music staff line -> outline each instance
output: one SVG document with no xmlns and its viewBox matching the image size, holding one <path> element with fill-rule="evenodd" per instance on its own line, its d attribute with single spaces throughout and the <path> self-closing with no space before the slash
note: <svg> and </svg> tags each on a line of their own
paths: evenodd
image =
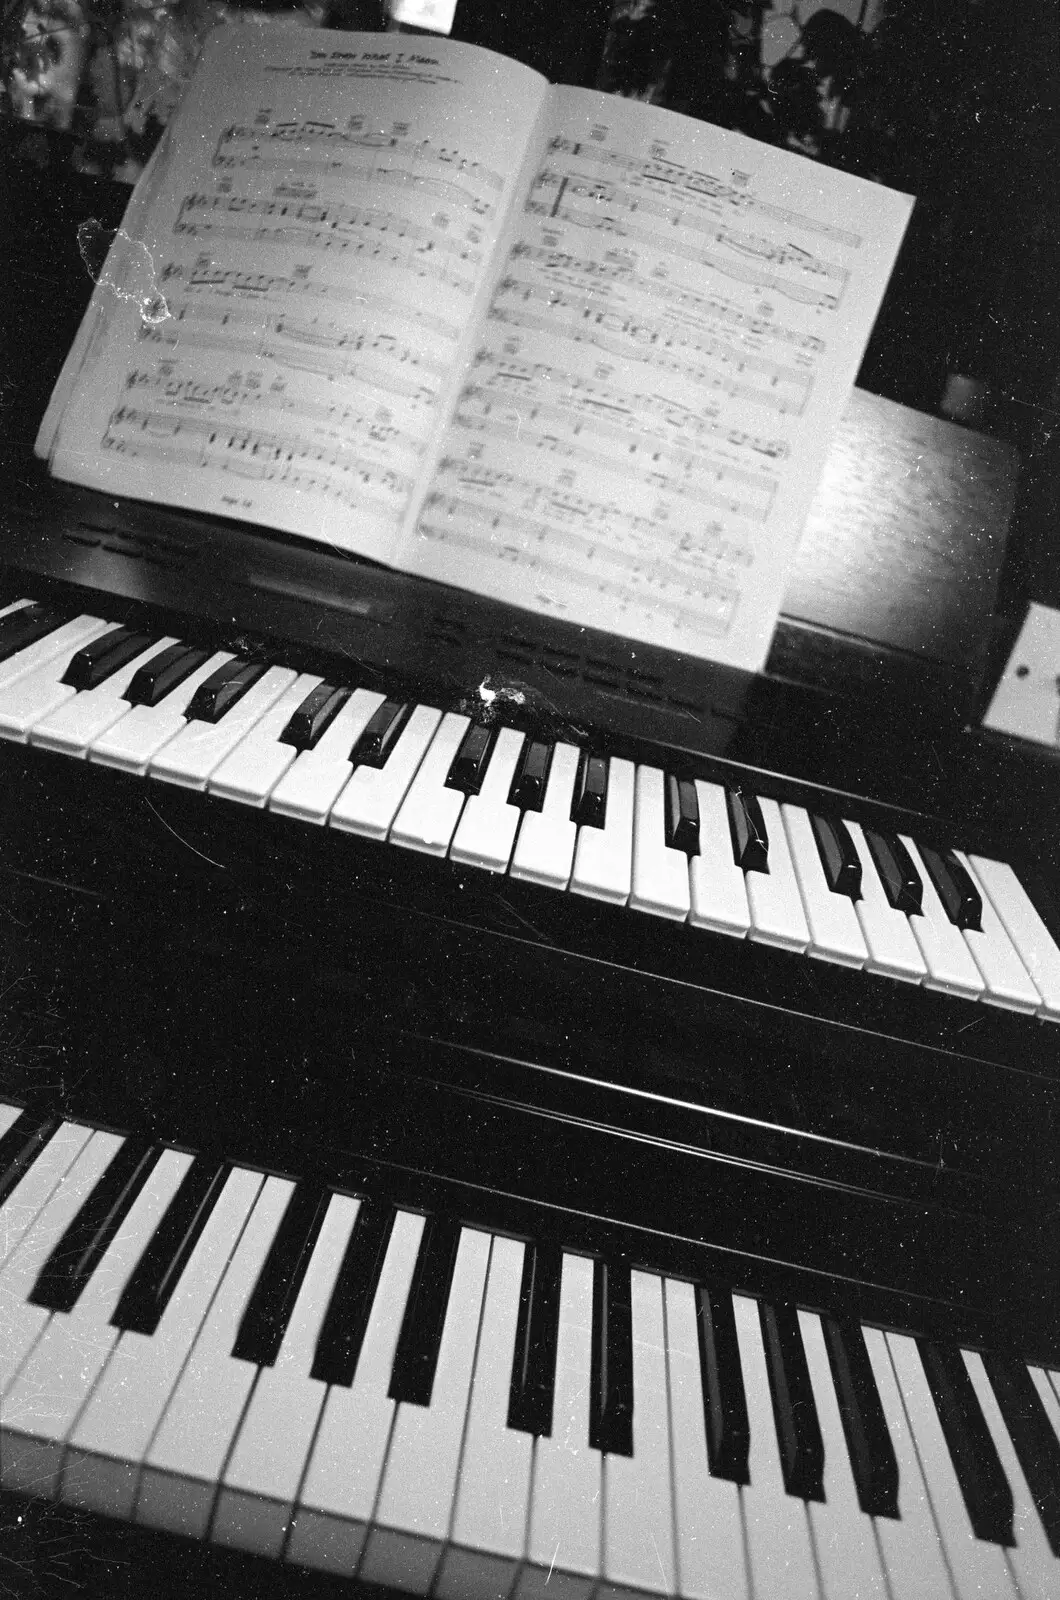
<svg viewBox="0 0 1060 1600">
<path fill-rule="evenodd" d="M 222 133 L 217 145 L 218 153 L 225 145 L 269 141 L 310 145 L 321 143 L 346 146 L 357 151 L 399 152 L 403 158 L 413 162 L 427 162 L 449 168 L 473 178 L 498 193 L 503 189 L 503 174 L 448 147 L 436 145 L 428 138 L 413 140 L 393 134 L 375 134 L 340 128 L 336 124 L 310 119 L 270 125 L 266 122 L 252 127 L 232 125 Z"/>
<path fill-rule="evenodd" d="M 194 193 L 184 196 L 178 216 L 179 223 L 189 214 L 201 211 L 237 215 L 259 216 L 295 224 L 308 223 L 315 232 L 337 233 L 347 229 L 366 229 L 386 234 L 421 245 L 431 242 L 432 248 L 479 266 L 484 258 L 476 243 L 459 241 L 449 237 L 441 227 L 428 227 L 396 212 L 342 202 L 334 202 L 324 205 L 303 200 L 266 200 L 234 195 Z"/>
<path fill-rule="evenodd" d="M 249 327 L 263 336 L 270 334 L 319 351 L 381 353 L 397 364 L 411 366 L 424 371 L 441 380 L 449 371 L 448 362 L 430 356 L 419 348 L 401 343 L 394 334 L 353 327 L 331 320 L 314 318 L 307 322 L 280 311 L 263 311 L 260 307 L 232 308 L 228 305 L 194 300 L 172 303 L 170 323 L 203 322 L 218 327 Z"/>
<path fill-rule="evenodd" d="M 388 168 L 376 163 L 319 160 L 294 154 L 274 158 L 266 156 L 229 157 L 213 156 L 212 165 L 215 170 L 230 171 L 240 170 L 257 172 L 275 169 L 290 172 L 295 165 L 302 172 L 318 174 L 341 172 L 351 181 L 376 182 L 394 187 L 410 187 L 466 209 L 478 218 L 490 220 L 497 214 L 495 204 L 478 196 L 454 183 L 398 168 Z"/>
</svg>

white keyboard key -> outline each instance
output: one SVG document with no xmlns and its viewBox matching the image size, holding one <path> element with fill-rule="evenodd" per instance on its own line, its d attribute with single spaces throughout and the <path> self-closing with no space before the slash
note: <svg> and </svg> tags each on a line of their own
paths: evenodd
<svg viewBox="0 0 1060 1600">
<path fill-rule="evenodd" d="M 30 743 L 75 756 L 86 756 L 91 743 L 100 737 L 131 709 L 123 697 L 137 671 L 153 657 L 176 643 L 176 639 L 167 636 L 150 645 L 118 671 L 113 673 L 95 688 L 78 692 L 35 724 L 29 733 Z"/>
<path fill-rule="evenodd" d="M 905 981 L 920 983 L 926 975 L 927 969 L 907 917 L 892 907 L 887 899 L 860 826 L 848 821 L 847 826 L 862 868 L 862 895 L 855 908 L 868 951 L 867 970 Z"/>
<path fill-rule="evenodd" d="M 514 1589 L 515 1600 L 588 1600 L 595 1590 L 602 1554 L 602 1455 L 588 1444 L 593 1290 L 593 1262 L 564 1253 L 562 1262 L 560 1306 L 551 1436 L 537 1439 L 534 1445 L 528 1541 L 525 1561 Z"/>
<path fill-rule="evenodd" d="M 690 861 L 690 923 L 743 938 L 748 933 L 751 923 L 744 872 L 737 865 L 734 857 L 723 786 L 696 779 L 696 789 L 700 814 L 700 852 Z"/>
<path fill-rule="evenodd" d="M 689 859 L 683 851 L 666 845 L 665 775 L 659 768 L 640 765 L 636 768 L 632 876 L 629 904 L 633 908 L 677 920 L 685 920 L 690 910 L 689 876 Z"/>
<path fill-rule="evenodd" d="M 810 934 L 808 954 L 846 966 L 861 967 L 869 957 L 853 902 L 850 898 L 831 889 L 826 878 L 810 817 L 803 808 L 785 803 L 781 809 L 792 861 Z"/>
<path fill-rule="evenodd" d="M 466 1228 L 461 1230 L 429 1406 L 402 1403 L 396 1414 L 372 1528 L 358 1570 L 358 1579 L 423 1594 L 428 1592 L 450 1525 L 478 1336 L 490 1245 L 489 1234 Z"/>
<path fill-rule="evenodd" d="M 30 655 L 48 641 L 42 640 L 0 666 L 0 736 L 25 741 L 34 724 L 77 694 L 77 689 L 61 681 L 76 651 L 97 637 L 112 630 L 111 625 L 99 619 L 85 617 L 67 626 L 73 634 L 67 646 L 30 671 L 21 673 L 5 682 L 3 674 L 13 661 Z M 49 641 L 58 638 L 57 634 L 49 636 Z"/>
<path fill-rule="evenodd" d="M 13 601 L 0 607 L 0 617 L 6 616 L 10 613 L 23 609 L 35 603 L 33 600 L 27 598 Z"/>
<path fill-rule="evenodd" d="M 447 713 L 443 718 L 411 784 L 390 830 L 390 842 L 440 857 L 448 851 L 466 796 L 459 790 L 446 787 L 445 780 L 471 720 L 457 713 Z"/>
<path fill-rule="evenodd" d="M 416 705 L 383 767 L 359 766 L 334 804 L 328 821 L 335 827 L 381 840 L 385 839 L 443 716 L 437 709 Z"/>
<path fill-rule="evenodd" d="M 519 808 L 509 803 L 508 797 L 526 735 L 511 728 L 502 728 L 498 734 L 479 793 L 468 796 L 449 850 L 450 859 L 496 872 L 504 872 L 508 867 L 521 815 Z"/>
<path fill-rule="evenodd" d="M 109 1324 L 124 1285 L 151 1238 L 193 1158 L 168 1149 L 159 1157 L 126 1217 L 71 1311 L 54 1313 L 4 1399 L 0 1457 L 4 1486 L 49 1499 L 57 1494 L 66 1441 L 120 1334 Z"/>
<path fill-rule="evenodd" d="M 29 1165 L 0 1208 L 0 1267 L 9 1259 L 91 1136 L 91 1129 L 65 1121 L 55 1132 Z"/>
<path fill-rule="evenodd" d="M 672 1595 L 677 1592 L 673 1535 L 674 1517 L 670 1453 L 671 1422 L 668 1403 L 662 1279 L 654 1275 L 634 1270 L 631 1275 L 631 1309 L 634 1399 L 633 1422 L 633 1458 L 612 1454 L 604 1455 L 603 1578 L 598 1594 L 611 1600 L 632 1600 L 638 1594 Z"/>
<path fill-rule="evenodd" d="M 62 1489 L 63 1500 L 127 1521 L 132 1521 L 142 1463 L 264 1181 L 261 1174 L 238 1168 L 230 1172 L 153 1334 L 123 1332 L 71 1436 Z"/>
<path fill-rule="evenodd" d="M 492 1242 L 484 1306 L 450 1539 L 431 1592 L 441 1600 L 489 1600 L 508 1593 L 523 1551 L 534 1445 L 529 1435 L 506 1426 L 525 1246 L 510 1239 L 495 1237 Z"/>
<path fill-rule="evenodd" d="M 578 830 L 570 815 L 579 760 L 579 749 L 566 743 L 557 743 L 554 748 L 541 812 L 527 810 L 523 814 L 510 870 L 511 876 L 555 889 L 565 889 L 570 879 Z"/>
<path fill-rule="evenodd" d="M 1028 1013 L 1038 1012 L 1042 1004 L 1041 997 L 967 856 L 962 851 L 955 851 L 956 858 L 966 867 L 975 886 L 979 889 L 982 902 L 982 931 L 963 929 L 963 936 L 984 978 L 983 1001 L 1003 1008 Z"/>
<path fill-rule="evenodd" d="M 359 688 L 355 690 L 312 748 L 301 752 L 270 794 L 268 804 L 269 810 L 320 825 L 325 824 L 332 806 L 353 773 L 353 764 L 349 758 L 354 746 L 385 697 L 380 693 Z"/>
<path fill-rule="evenodd" d="M 1060 1021 L 1060 952 L 1043 920 L 1010 865 L 971 854 L 968 859 L 997 916 L 1011 939 L 1041 998 L 1040 1014 Z"/>
<path fill-rule="evenodd" d="M 604 826 L 600 828 L 580 826 L 569 888 L 573 892 L 612 903 L 625 904 L 631 891 L 635 769 L 633 763 L 621 758 L 611 758 L 608 765 L 608 782 Z"/>
<path fill-rule="evenodd" d="M 175 738 L 149 761 L 148 770 L 152 777 L 184 787 L 202 790 L 215 769 L 247 734 L 294 680 L 295 674 L 288 668 L 270 667 L 216 723 L 195 719 L 188 721 Z"/>
<path fill-rule="evenodd" d="M 5 1103 L 0 1103 L 0 1138 L 2 1138 L 22 1113 L 22 1108 Z"/>
<path fill-rule="evenodd" d="M 106 631 L 110 624 L 91 615 L 82 615 L 62 624 L 58 628 L 0 662 L 0 693 L 4 694 L 19 681 L 26 678 L 59 659 L 63 662 L 60 674 L 74 653 L 98 634 Z"/>
<path fill-rule="evenodd" d="M 909 921 L 927 967 L 924 987 L 975 998 L 983 993 L 983 979 L 960 930 L 949 919 L 914 841 L 906 835 L 899 835 L 922 881 L 922 915 L 911 915 Z"/>
<path fill-rule="evenodd" d="M 226 1468 L 210 1534 L 213 1540 L 278 1559 L 328 1386 L 310 1377 L 316 1344 L 360 1203 L 345 1195 L 332 1195 L 274 1366 L 261 1369 Z"/>
<path fill-rule="evenodd" d="M 257 807 L 264 807 L 271 791 L 299 754 L 293 745 L 280 742 L 280 737 L 294 713 L 311 691 L 323 681 L 319 675 L 300 674 L 234 748 L 211 773 L 207 785 L 208 793 Z"/>
<path fill-rule="evenodd" d="M 810 942 L 810 933 L 779 807 L 774 800 L 760 799 L 760 805 L 769 841 L 767 873 L 748 871 L 745 875 L 751 921 L 749 936 L 756 941 L 791 950 L 805 950 Z"/>
<path fill-rule="evenodd" d="M 272 1176 L 266 1180 L 219 1289 L 149 1449 L 144 1465 L 135 1520 L 150 1526 L 201 1538 L 206 1534 L 216 1488 L 258 1368 L 231 1355 L 241 1319 L 295 1185 Z"/>
<path fill-rule="evenodd" d="M 1046 1369 L 1034 1366 L 1028 1366 L 1028 1371 L 1034 1385 L 1038 1392 L 1057 1438 L 1060 1439 L 1060 1394 L 1057 1387 L 1056 1379 L 1057 1375 L 1049 1373 Z"/>
<path fill-rule="evenodd" d="M 139 774 L 146 773 L 149 761 L 187 725 L 185 713 L 196 691 L 220 666 L 233 659 L 232 652 L 221 651 L 213 654 L 182 682 L 154 706 L 138 705 L 132 707 L 101 736 L 92 741 L 89 751 L 89 760 Z"/>
<path fill-rule="evenodd" d="M 349 1388 L 339 1385 L 330 1387 L 288 1540 L 287 1557 L 292 1562 L 350 1575 L 357 1567 L 377 1499 L 397 1404 L 387 1396 L 393 1363 L 424 1224 L 423 1217 L 400 1211 L 396 1216 L 363 1341 L 354 1381 Z"/>
</svg>

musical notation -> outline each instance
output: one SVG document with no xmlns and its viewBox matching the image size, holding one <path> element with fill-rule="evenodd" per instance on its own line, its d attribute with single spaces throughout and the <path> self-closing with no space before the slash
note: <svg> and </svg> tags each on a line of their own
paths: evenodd
<svg viewBox="0 0 1060 1600">
<path fill-rule="evenodd" d="M 289 170 L 295 162 L 302 166 L 297 146 L 313 149 L 320 146 L 342 153 L 338 162 L 362 174 L 400 170 L 393 167 L 382 168 L 382 157 L 388 153 L 413 164 L 426 163 L 466 177 L 498 194 L 503 190 L 503 174 L 451 147 L 439 145 L 427 138 L 413 139 L 394 133 L 374 133 L 311 119 L 300 119 L 271 124 L 266 120 L 251 126 L 232 125 L 223 132 L 217 143 L 212 163 L 216 166 L 250 165 L 264 160 L 260 150 L 275 147 L 284 152 L 273 163 Z"/>
</svg>

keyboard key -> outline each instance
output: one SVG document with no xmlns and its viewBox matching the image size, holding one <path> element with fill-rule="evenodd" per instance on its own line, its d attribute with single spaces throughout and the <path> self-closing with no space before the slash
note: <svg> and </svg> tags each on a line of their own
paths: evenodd
<svg viewBox="0 0 1060 1600">
<path fill-rule="evenodd" d="M 390 830 L 389 842 L 437 856 L 446 855 L 464 804 L 464 795 L 458 790 L 447 787 L 446 778 L 469 723 L 468 717 L 448 712 L 442 719 L 431 743 L 424 755 Z"/>
<path fill-rule="evenodd" d="M 995 912 L 1012 941 L 1042 1000 L 1041 1014 L 1060 1021 L 1060 951 L 1045 922 L 1010 865 L 972 854 L 969 861 Z"/>
<path fill-rule="evenodd" d="M 863 1333 L 858 1323 L 824 1318 L 823 1333 L 854 1483 L 862 1512 L 877 1517 L 896 1517 L 899 1485 L 897 1463 Z M 826 1442 L 825 1453 L 827 1463 L 829 1447 Z"/>
<path fill-rule="evenodd" d="M 313 745 L 303 749 L 270 793 L 267 803 L 271 811 L 319 825 L 327 823 L 333 805 L 353 774 L 354 769 L 350 754 L 367 724 L 382 702 L 382 696 L 376 692 L 358 688 L 344 703 Z"/>
<path fill-rule="evenodd" d="M 203 711 L 213 714 L 222 703 L 229 707 L 214 720 L 205 715 L 193 718 L 190 704 L 186 726 L 148 762 L 151 776 L 180 786 L 204 789 L 214 771 L 294 681 L 296 675 L 287 668 L 269 667 L 245 686 L 250 676 L 250 664 L 246 664 L 246 671 L 207 693 L 207 684 L 196 693 L 203 696 Z M 236 663 L 227 663 L 221 672 Z"/>
<path fill-rule="evenodd" d="M 319 1336 L 311 1373 L 312 1377 L 328 1384 L 351 1385 L 355 1377 L 362 1346 L 390 1243 L 395 1215 L 393 1207 L 379 1200 L 368 1200 L 361 1203 Z"/>
<path fill-rule="evenodd" d="M 1013 1545 L 1013 1504 L 1011 1492 L 959 1350 L 921 1339 L 918 1343 L 920 1356 L 964 1500 L 977 1538 L 998 1544 Z"/>
<path fill-rule="evenodd" d="M 744 873 L 734 859 L 729 828 L 726 794 L 721 786 L 696 779 L 695 784 L 700 813 L 699 853 L 690 861 L 690 923 L 743 938 L 750 929 L 750 918 Z"/>
<path fill-rule="evenodd" d="M 1018 1359 L 988 1353 L 983 1359 L 983 1366 L 1040 1518 L 1053 1555 L 1060 1558 L 1060 1440 L 1050 1423 L 1039 1393 L 1026 1367 Z M 1014 1512 L 1014 1524 L 1019 1539 L 1026 1519 L 1017 1505 Z M 1001 1449 L 1000 1429 L 993 1424 L 990 1431 Z M 1014 1476 L 1002 1456 L 1002 1466 L 1011 1485 Z M 981 1387 L 977 1383 L 977 1393 L 990 1422 Z M 977 1375 L 969 1369 L 974 1382 Z"/>
<path fill-rule="evenodd" d="M 699 1285 L 695 1291 L 695 1301 L 701 1384 L 704 1403 L 705 1445 L 712 1475 L 744 1485 L 748 1483 L 749 1424 L 732 1299 L 728 1291 Z"/>
<path fill-rule="evenodd" d="M 572 892 L 618 904 L 626 903 L 631 890 L 634 798 L 634 767 L 632 762 L 619 758 L 612 758 L 608 766 L 606 816 L 602 827 L 588 825 L 579 827 L 570 887 Z"/>
<path fill-rule="evenodd" d="M 788 1493 L 809 1500 L 821 1500 L 824 1452 L 811 1383 L 796 1310 L 788 1304 L 770 1305 L 760 1301 L 759 1312 L 783 1476 Z"/>
<path fill-rule="evenodd" d="M 734 860 L 744 873 L 766 873 L 770 871 L 769 850 L 772 836 L 768 829 L 759 800 L 749 792 L 726 788 L 724 792 L 726 802 Z"/>
<path fill-rule="evenodd" d="M 134 703 L 130 710 L 89 746 L 89 760 L 131 772 L 146 773 L 150 760 L 187 726 L 185 713 L 189 702 L 198 687 L 221 662 L 231 659 L 230 653 L 219 652 L 209 656 L 175 684 L 163 697 L 150 703 Z M 130 688 L 130 699 L 135 685 L 135 679 Z"/>
<path fill-rule="evenodd" d="M 1041 1009 L 1041 997 L 1022 962 L 991 901 L 987 897 L 982 899 L 982 930 L 965 929 L 963 936 L 984 979 L 983 1002 L 1009 1009 L 1030 1013 Z M 978 882 L 967 858 L 958 850 L 957 855 L 978 888 Z"/>
<path fill-rule="evenodd" d="M 295 710 L 280 735 L 281 741 L 292 746 L 298 754 L 313 749 L 350 697 L 351 690 L 320 681 L 308 694 Z"/>
<path fill-rule="evenodd" d="M 388 698 L 378 705 L 351 748 L 350 759 L 355 766 L 366 766 L 381 770 L 389 761 L 399 738 L 405 730 L 414 709 L 410 704 Z"/>
<path fill-rule="evenodd" d="M 895 907 L 888 898 L 864 834 L 857 823 L 847 825 L 862 867 L 862 898 L 856 903 L 855 908 L 868 951 L 867 970 L 918 984 L 926 975 L 927 969 L 905 911 Z"/>
<path fill-rule="evenodd" d="M 562 1255 L 558 1247 L 544 1243 L 531 1243 L 525 1247 L 507 1414 L 508 1427 L 536 1435 L 550 1435 L 552 1429 L 556 1358 L 559 1320 Z"/>
<path fill-rule="evenodd" d="M 381 766 L 359 765 L 333 805 L 328 821 L 335 827 L 377 839 L 385 839 L 441 721 L 441 712 L 429 707 L 416 706 Z M 364 739 L 356 747 L 358 752 Z"/>
<path fill-rule="evenodd" d="M 987 1378 L 983 1358 L 974 1352 L 964 1351 L 961 1355 L 988 1432 L 997 1449 L 1001 1470 L 1010 1489 L 1013 1502 L 1013 1525 L 1015 1544 L 1009 1558 L 1012 1564 L 1022 1600 L 1048 1600 L 1056 1593 L 1056 1549 L 1050 1547 L 1023 1465 L 1022 1458 L 1013 1447 L 995 1392 Z"/>
<path fill-rule="evenodd" d="M 57 1131 L 58 1125 L 55 1118 L 4 1104 L 0 1108 L 0 1217 L 4 1214 L 2 1209 L 10 1193 L 21 1181 L 28 1170 L 38 1159 L 44 1147 Z"/>
<path fill-rule="evenodd" d="M 509 802 L 522 810 L 541 811 L 543 805 L 553 754 L 553 747 L 541 741 L 531 740 L 524 744 L 509 796 Z"/>
<path fill-rule="evenodd" d="M 189 703 L 186 715 L 189 722 L 202 721 L 215 725 L 233 709 L 263 676 L 266 670 L 265 663 L 236 657 L 220 665 L 199 687 Z"/>
<path fill-rule="evenodd" d="M 66 1121 L 56 1130 L 51 1120 L 26 1114 L 4 1138 L 5 1162 L 0 1209 L 0 1266 L 10 1258 L 89 1139 L 92 1130 Z"/>
<path fill-rule="evenodd" d="M 80 692 L 94 690 L 123 668 L 136 661 L 150 647 L 159 642 L 150 635 L 125 627 L 117 627 L 79 649 L 72 658 L 63 675 L 62 682 Z"/>
<path fill-rule="evenodd" d="M 668 774 L 666 778 L 665 791 L 666 822 L 665 839 L 667 846 L 681 851 L 689 858 L 699 853 L 699 840 L 700 820 L 698 799 L 695 781 L 688 779 L 680 779 Z"/>
<path fill-rule="evenodd" d="M 29 1295 L 30 1303 L 50 1311 L 70 1312 L 131 1209 L 158 1158 L 158 1149 L 131 1138 L 123 1142 L 83 1206 L 59 1239 L 44 1263 Z"/>
<path fill-rule="evenodd" d="M 690 905 L 688 858 L 684 851 L 667 844 L 667 780 L 661 769 L 642 765 L 636 767 L 634 815 L 632 877 L 629 904 L 635 909 L 682 921 L 688 916 Z M 696 841 L 698 845 L 698 804 L 696 810 Z"/>
<path fill-rule="evenodd" d="M 592 1351 L 589 1442 L 595 1449 L 629 1456 L 633 1450 L 633 1412 L 634 1408 L 630 1269 L 626 1264 L 597 1261 L 594 1267 Z"/>
<path fill-rule="evenodd" d="M 6 632 L 0 636 L 0 694 L 4 694 L 19 681 L 30 676 L 58 660 L 64 665 L 81 645 L 107 629 L 108 624 L 90 614 L 65 619 L 56 613 L 41 609 L 32 623 L 26 620 L 24 610 L 10 615 L 2 621 Z M 18 639 L 17 648 L 11 648 Z"/>
<path fill-rule="evenodd" d="M 43 639 L 19 656 L 0 666 L 0 735 L 24 742 L 34 724 L 76 694 L 76 690 L 63 682 L 63 674 L 78 647 L 111 629 L 105 621 L 91 617 L 83 617 Z M 46 657 L 31 670 L 16 672 L 16 663 L 24 664 L 38 652 Z M 65 647 L 52 653 L 57 641 L 65 637 Z"/>
<path fill-rule="evenodd" d="M 306 696 L 321 681 L 317 675 L 300 674 L 212 772 L 207 785 L 209 794 L 263 808 L 272 790 L 295 760 L 297 753 L 293 745 L 282 741 L 281 736 Z"/>
<path fill-rule="evenodd" d="M 522 751 L 524 735 L 511 728 L 502 728 L 498 733 L 477 792 L 471 792 L 466 802 L 449 851 L 450 859 L 500 873 L 507 870 L 522 812 L 508 800 L 516 766 Z"/>
<path fill-rule="evenodd" d="M 774 800 L 760 801 L 759 814 L 768 830 L 769 846 L 769 870 L 744 870 L 751 922 L 749 937 L 759 942 L 797 951 L 805 950 L 810 942 L 810 933 L 779 807 Z"/>
<path fill-rule="evenodd" d="M 511 876 L 561 890 L 569 884 L 577 837 L 577 827 L 571 817 L 573 793 L 579 759 L 577 747 L 558 742 L 553 751 L 541 810 L 528 809 L 523 813 L 510 869 Z"/>
<path fill-rule="evenodd" d="M 147 1335 L 155 1332 L 228 1181 L 229 1168 L 200 1157 L 191 1165 L 152 1239 L 126 1284 L 113 1315 L 114 1325 L 122 1331 Z"/>
<path fill-rule="evenodd" d="M 38 641 L 58 630 L 68 619 L 59 612 L 34 602 L 26 601 L 12 604 L 0 611 L 0 664 L 7 662 Z M 0 676 L 0 684 L 5 680 Z"/>
<path fill-rule="evenodd" d="M 920 847 L 920 856 L 948 918 L 957 928 L 981 931 L 982 899 L 979 890 L 952 851 L 937 851 L 925 845 Z"/>
<path fill-rule="evenodd" d="M 847 825 L 839 818 L 810 814 L 809 819 L 828 887 L 834 892 L 854 901 L 861 896 L 861 864 Z"/>
<path fill-rule="evenodd" d="M 479 795 L 496 736 L 494 730 L 481 725 L 472 723 L 466 730 L 450 766 L 445 785 L 458 790 L 466 796 Z"/>
<path fill-rule="evenodd" d="M 910 925 L 921 951 L 927 970 L 924 986 L 977 999 L 982 994 L 984 986 L 982 977 L 960 930 L 948 917 L 939 899 L 932 876 L 924 869 L 920 852 L 911 837 L 901 836 L 901 841 L 922 878 L 922 897 L 921 914 L 910 916 Z"/>
<path fill-rule="evenodd" d="M 601 829 L 605 826 L 608 789 L 608 762 L 605 758 L 582 752 L 579 761 L 571 808 L 571 817 L 577 826 Z"/>
<path fill-rule="evenodd" d="M 801 808 L 785 804 L 781 808 L 787 840 L 810 935 L 808 954 L 848 966 L 861 967 L 869 957 L 855 911 L 853 898 L 831 888 L 822 865 L 822 857 L 810 816 Z"/>
<path fill-rule="evenodd" d="M 388 1392 L 390 1399 L 425 1406 L 429 1404 L 449 1300 L 460 1234 L 458 1224 L 450 1218 L 431 1216 L 426 1221 L 396 1352 Z"/>
<path fill-rule="evenodd" d="M 297 1187 L 285 1211 L 242 1317 L 232 1350 L 233 1358 L 270 1368 L 277 1360 L 291 1314 L 314 1251 L 319 1233 L 330 1207 L 330 1197 L 315 1185 L 305 1182 Z"/>
<path fill-rule="evenodd" d="M 866 844 L 888 904 L 895 910 L 908 916 L 920 913 L 923 888 L 923 881 L 901 839 L 896 835 L 866 828 L 862 836 Z"/>
<path fill-rule="evenodd" d="M 85 756 L 93 743 L 129 711 L 128 691 L 138 670 L 170 648 L 173 641 L 167 637 L 150 643 L 119 670 L 104 678 L 98 687 L 78 693 L 37 722 L 30 731 L 30 743 L 75 756 Z"/>
<path fill-rule="evenodd" d="M 156 707 L 203 666 L 207 666 L 207 672 L 200 681 L 205 681 L 221 660 L 221 656 L 211 657 L 207 650 L 180 642 L 174 641 L 134 672 L 125 698 L 131 706 Z"/>
</svg>

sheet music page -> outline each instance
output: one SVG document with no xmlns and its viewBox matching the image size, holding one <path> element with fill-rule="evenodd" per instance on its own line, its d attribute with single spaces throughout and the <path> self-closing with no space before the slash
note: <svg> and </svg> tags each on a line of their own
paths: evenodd
<svg viewBox="0 0 1060 1600">
<path fill-rule="evenodd" d="M 503 253 L 503 263 L 433 484 L 400 566 L 550 615 L 755 670 L 764 663 L 800 532 L 839 416 L 848 396 L 912 206 L 912 199 L 726 131 L 652 107 L 588 91 L 554 88 Z"/>
<path fill-rule="evenodd" d="M 450 41 L 243 24 L 213 34 L 184 106 L 140 238 L 121 238 L 95 293 L 98 323 L 61 428 L 53 466 L 57 474 L 112 492 L 245 519 L 388 560 L 454 387 L 480 288 L 547 84 L 523 65 Z"/>
</svg>

